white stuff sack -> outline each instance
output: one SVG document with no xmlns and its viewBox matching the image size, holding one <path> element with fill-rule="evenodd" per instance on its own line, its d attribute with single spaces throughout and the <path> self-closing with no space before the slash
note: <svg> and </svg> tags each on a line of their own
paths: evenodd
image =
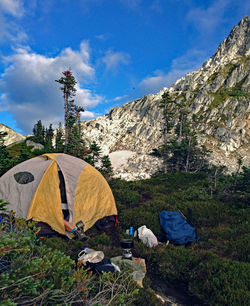
<svg viewBox="0 0 250 306">
<path fill-rule="evenodd" d="M 149 247 L 151 248 L 158 245 L 158 241 L 156 237 L 150 229 L 149 229 L 144 225 L 137 229 L 138 236 L 141 241 Z"/>
</svg>

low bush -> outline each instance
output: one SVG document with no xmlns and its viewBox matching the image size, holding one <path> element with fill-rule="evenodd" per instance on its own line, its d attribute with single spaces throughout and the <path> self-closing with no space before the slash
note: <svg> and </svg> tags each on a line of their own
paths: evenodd
<svg viewBox="0 0 250 306">
<path fill-rule="evenodd" d="M 249 289 L 246 285 L 246 275 L 242 270 L 249 271 L 249 225 L 249 209 L 246 200 L 249 195 L 249 172 L 247 168 L 237 178 L 234 194 L 233 189 L 234 178 L 222 175 L 218 178 L 216 190 L 211 193 L 211 186 L 214 182 L 209 180 L 208 174 L 204 173 L 191 174 L 187 173 L 171 173 L 159 175 L 144 181 L 140 181 L 140 188 L 137 182 L 131 187 L 132 183 L 129 183 L 130 188 L 137 191 L 142 195 L 147 187 L 150 192 L 150 197 L 145 198 L 138 207 L 128 207 L 120 197 L 119 217 L 121 230 L 125 232 L 129 225 L 134 225 L 135 228 L 145 224 L 149 228 L 160 238 L 162 231 L 159 225 L 158 215 L 162 210 L 182 211 L 188 218 L 188 208 L 192 210 L 193 222 L 200 236 L 200 240 L 189 247 L 181 246 L 174 246 L 163 244 L 154 249 L 150 249 L 140 242 L 135 242 L 135 247 L 133 251 L 135 255 L 146 259 L 149 272 L 167 283 L 183 283 L 190 295 L 194 295 L 204 302 L 213 305 L 247 305 L 248 301 Z M 233 273 L 238 280 L 233 281 Z M 226 187 L 228 201 L 225 197 Z M 203 274 L 204 279 L 201 279 L 201 270 Z M 229 282 L 233 282 L 230 290 Z M 122 186 L 126 186 L 125 181 Z"/>
<path fill-rule="evenodd" d="M 164 246 L 157 249 L 154 253 L 151 261 L 157 265 L 157 268 L 162 278 L 168 280 L 173 280 L 188 281 L 196 266 L 200 263 L 200 259 L 197 255 L 192 249 L 186 248 L 183 246 L 179 246 L 177 247 L 170 245 L 166 247 Z"/>
<path fill-rule="evenodd" d="M 176 247 L 171 245 L 166 246 L 165 244 L 153 249 L 146 249 L 142 243 L 136 243 L 136 253 L 143 253 L 151 267 L 150 268 L 160 279 L 164 280 L 168 283 L 174 281 L 182 282 L 186 287 L 190 295 L 194 295 L 204 302 L 210 305 L 248 305 L 250 294 L 249 289 L 249 282 L 250 264 L 227 259 L 218 257 L 210 251 L 203 251 L 197 252 L 192 247 L 188 248 L 183 246 Z"/>
<path fill-rule="evenodd" d="M 100 276 L 95 276 L 87 270 L 83 268 L 77 268 L 74 260 L 58 249 L 52 249 L 36 238 L 32 224 L 26 224 L 25 220 L 12 219 L 8 222 L 14 222 L 14 227 L 6 229 L 6 224 L 0 223 L 0 299 L 1 305 L 18 305 L 22 304 L 29 305 L 69 305 L 77 303 L 82 305 L 86 304 L 93 305 L 105 305 L 108 303 L 111 305 L 131 304 L 138 292 L 137 285 L 126 271 L 117 275 L 109 273 L 104 273 Z M 59 238 L 47 239 L 47 244 L 51 244 L 54 248 Z M 57 246 L 65 251 L 65 243 L 57 243 Z"/>
<path fill-rule="evenodd" d="M 146 288 L 148 289 L 140 289 L 138 295 L 137 295 L 135 300 L 133 303 L 133 305 L 140 306 L 156 306 L 163 305 L 162 301 L 157 297 L 155 293 L 151 288 Z"/>
<path fill-rule="evenodd" d="M 37 240 L 31 229 L 24 229 L 15 222 L 15 230 L 10 232 L 1 232 L 0 243 L 0 261 L 1 265 L 0 284 L 0 298 L 4 300 L 8 299 L 17 304 L 25 301 L 28 305 L 34 302 L 43 300 L 47 302 L 57 299 L 63 301 L 62 296 L 68 291 L 73 288 L 75 282 L 74 267 L 74 262 L 67 256 L 59 250 L 52 250 L 41 244 Z M 88 278 L 86 273 L 86 279 Z"/>
<path fill-rule="evenodd" d="M 123 203 L 128 207 L 134 207 L 138 205 L 141 196 L 140 195 L 137 191 L 129 190 L 120 190 L 115 192 L 115 196 L 117 200 L 118 201 Z"/>
<path fill-rule="evenodd" d="M 247 282 L 247 273 L 249 273 L 249 234 L 250 230 L 248 201 L 249 193 L 249 169 L 245 169 L 236 177 L 221 176 L 218 180 L 217 189 L 211 192 L 211 181 L 208 173 L 172 173 L 156 176 L 148 180 L 137 182 L 127 182 L 119 180 L 110 181 L 117 204 L 119 225 L 117 232 L 107 233 L 101 233 L 93 228 L 87 231 L 89 239 L 84 242 L 73 240 L 64 240 L 60 238 L 46 238 L 39 242 L 35 238 L 31 225 L 27 232 L 25 222 L 20 221 L 17 231 L 13 223 L 5 224 L 5 232 L 1 229 L 0 246 L 0 298 L 5 299 L 7 305 L 13 305 L 25 299 L 31 304 L 38 303 L 43 299 L 44 303 L 59 304 L 64 295 L 64 302 L 91 299 L 91 303 L 97 303 L 96 294 L 99 299 L 99 305 L 105 305 L 105 301 L 112 300 L 111 305 L 129 304 L 140 305 L 160 305 L 151 288 L 148 280 L 145 288 L 140 290 L 132 285 L 126 274 L 119 278 L 114 275 L 106 275 L 100 279 L 87 273 L 84 269 L 76 271 L 75 262 L 78 253 L 85 247 L 103 251 L 106 257 L 121 255 L 122 251 L 119 245 L 119 239 L 128 237 L 125 230 L 132 226 L 136 229 L 144 224 L 149 228 L 160 238 L 162 233 L 159 221 L 159 213 L 164 210 L 181 211 L 188 218 L 188 210 L 192 210 L 193 221 L 200 237 L 200 241 L 189 246 L 177 246 L 162 244 L 152 250 L 135 238 L 134 256 L 145 258 L 149 277 L 153 275 L 167 283 L 178 284 L 191 295 L 198 296 L 202 302 L 212 305 L 247 305 L 249 298 L 249 288 Z M 120 293 L 117 295 L 110 294 L 113 289 Z M 23 273 L 20 266 L 24 267 Z"/>
<path fill-rule="evenodd" d="M 215 259 L 200 264 L 196 269 L 189 282 L 189 289 L 192 294 L 195 294 L 207 302 L 211 305 L 249 305 L 250 296 L 249 287 L 250 264 L 230 260 L 219 258 L 213 258 Z"/>
</svg>

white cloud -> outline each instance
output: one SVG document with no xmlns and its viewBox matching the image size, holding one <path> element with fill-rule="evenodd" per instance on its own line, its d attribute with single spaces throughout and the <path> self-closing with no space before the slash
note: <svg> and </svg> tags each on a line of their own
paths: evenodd
<svg viewBox="0 0 250 306">
<path fill-rule="evenodd" d="M 105 41 L 110 38 L 111 34 L 105 33 L 97 35 L 94 37 L 100 41 Z"/>
<path fill-rule="evenodd" d="M 71 67 L 72 72 L 78 82 L 76 88 L 77 90 L 75 98 L 76 104 L 86 108 L 97 105 L 103 99 L 99 96 L 94 94 L 88 89 L 81 88 L 79 84 L 79 80 L 89 80 L 94 77 L 95 72 L 89 62 L 89 50 L 87 42 L 82 42 L 79 51 L 75 51 L 70 48 L 65 48 L 58 56 L 52 57 L 48 57 L 33 52 L 28 48 L 22 48 L 16 49 L 14 54 L 4 58 L 7 66 L 0 79 L 0 88 L 4 93 L 0 99 L 0 111 L 5 110 L 9 111 L 17 122 L 19 128 L 23 129 L 27 133 L 29 134 L 34 124 L 40 119 L 45 123 L 51 123 L 55 124 L 63 120 L 63 100 L 62 93 L 59 89 L 60 85 L 54 81 L 62 76 L 62 72 Z M 91 117 L 94 115 L 90 112 L 85 112 L 84 117 Z"/>
<path fill-rule="evenodd" d="M 168 87 L 175 81 L 179 78 L 183 76 L 183 71 L 174 70 L 170 72 L 166 74 L 165 75 L 163 71 L 157 70 L 152 75 L 145 78 L 140 82 L 139 86 L 141 90 L 144 94 L 155 93 L 157 92 L 164 87 Z"/>
<path fill-rule="evenodd" d="M 113 99 L 113 101 L 116 101 L 114 102 L 119 101 L 125 99 L 129 96 L 128 95 L 124 95 L 122 96 L 118 96 Z"/>
<path fill-rule="evenodd" d="M 0 12 L 7 13 L 14 16 L 18 17 L 23 15 L 24 11 L 22 2 L 19 0 L 1 0 L 0 3 Z"/>
<path fill-rule="evenodd" d="M 191 72 L 199 67 L 207 59 L 208 55 L 206 51 L 207 50 L 195 49 L 189 49 L 191 50 L 187 50 L 185 54 L 177 58 L 176 58 L 172 61 L 171 68 L 173 70 L 179 70 L 184 71 Z"/>
<path fill-rule="evenodd" d="M 126 53 L 122 52 L 116 52 L 108 51 L 104 57 L 103 56 L 102 60 L 105 64 L 107 70 L 111 70 L 116 71 L 121 64 L 127 65 L 130 61 L 130 55 Z"/>
<path fill-rule="evenodd" d="M 225 10 L 230 4 L 230 0 L 216 0 L 207 8 L 201 8 L 197 7 L 193 8 L 188 12 L 187 16 L 187 20 L 195 25 L 196 28 L 200 31 L 204 33 L 204 31 L 207 32 L 213 32 L 220 24 L 223 19 Z"/>
<path fill-rule="evenodd" d="M 23 16 L 25 11 L 23 5 L 22 1 L 18 0 L 0 0 L 0 41 L 9 42 L 7 41 L 18 42 L 22 42 L 26 40 L 27 36 L 21 25 L 18 23 Z"/>
<path fill-rule="evenodd" d="M 170 70 L 167 74 L 160 70 L 153 71 L 153 75 L 148 76 L 142 80 L 139 84 L 139 88 L 141 93 L 143 94 L 156 93 L 164 87 L 168 87 L 172 85 L 175 81 L 182 77 L 186 74 L 195 70 L 207 59 L 207 55 L 205 51 L 198 50 L 192 49 L 182 56 L 175 59 L 172 62 Z"/>
<path fill-rule="evenodd" d="M 81 119 L 91 119 L 95 117 L 95 114 L 94 113 L 89 111 L 84 111 L 86 112 L 81 113 Z"/>
</svg>

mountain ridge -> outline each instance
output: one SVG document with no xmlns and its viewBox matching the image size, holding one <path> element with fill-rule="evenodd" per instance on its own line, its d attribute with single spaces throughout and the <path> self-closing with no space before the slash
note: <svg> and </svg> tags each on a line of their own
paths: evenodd
<svg viewBox="0 0 250 306">
<path fill-rule="evenodd" d="M 19 142 L 25 140 L 26 138 L 26 137 L 18 133 L 4 124 L 1 124 L 0 122 L 0 132 L 7 133 L 7 135 L 4 140 L 4 144 L 7 146 L 12 144 L 13 143 Z"/>
<path fill-rule="evenodd" d="M 133 152 L 125 163 L 116 169 L 117 175 L 127 179 L 148 178 L 154 171 L 161 170 L 162 162 L 147 154 L 162 143 L 161 126 L 162 113 L 159 107 L 159 102 L 164 92 L 169 91 L 177 103 L 185 101 L 190 120 L 194 114 L 199 118 L 196 128 L 199 144 L 204 146 L 213 151 L 211 159 L 216 165 L 226 165 L 233 172 L 237 166 L 237 159 L 241 157 L 245 165 L 250 165 L 249 154 L 250 127 L 249 102 L 249 59 L 250 51 L 249 32 L 250 24 L 249 17 L 245 16 L 232 30 L 229 36 L 219 45 L 215 54 L 198 69 L 181 78 L 168 88 L 164 88 L 158 93 L 154 95 L 148 95 L 119 107 L 112 108 L 107 115 L 82 123 L 86 141 L 96 141 L 106 153 L 111 153 L 111 160 L 113 152 L 124 150 Z M 177 118 L 178 118 L 178 111 L 174 110 Z"/>
<path fill-rule="evenodd" d="M 235 171 L 238 158 L 243 158 L 243 165 L 250 166 L 250 108 L 249 104 L 250 96 L 249 92 L 250 42 L 249 32 L 250 24 L 249 16 L 245 16 L 232 30 L 228 37 L 223 40 L 212 57 L 207 60 L 199 69 L 185 75 L 168 88 L 164 88 L 156 94 L 147 95 L 118 107 L 111 108 L 109 113 L 91 120 L 86 120 L 81 122 L 84 134 L 83 139 L 89 144 L 94 141 L 100 146 L 104 154 L 109 154 L 115 169 L 116 176 L 129 180 L 148 178 L 155 172 L 161 170 L 163 161 L 148 154 L 163 143 L 161 131 L 162 125 L 162 111 L 158 106 L 164 92 L 168 91 L 177 104 L 183 104 L 194 129 L 197 133 L 199 145 L 204 145 L 212 151 L 211 162 L 217 165 L 226 165 L 230 172 Z M 179 114 L 178 108 L 172 107 L 176 118 L 175 122 L 177 125 Z M 194 114 L 197 119 L 193 121 Z"/>
</svg>

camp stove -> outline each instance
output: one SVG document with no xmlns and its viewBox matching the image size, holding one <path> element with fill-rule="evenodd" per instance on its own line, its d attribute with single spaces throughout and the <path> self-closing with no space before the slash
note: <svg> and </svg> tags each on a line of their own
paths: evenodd
<svg viewBox="0 0 250 306">
<path fill-rule="evenodd" d="M 123 259 L 133 260 L 132 259 L 132 251 L 131 249 L 133 248 L 134 244 L 133 240 L 129 239 L 124 239 L 120 241 L 121 248 L 123 249 L 122 258 Z"/>
</svg>

